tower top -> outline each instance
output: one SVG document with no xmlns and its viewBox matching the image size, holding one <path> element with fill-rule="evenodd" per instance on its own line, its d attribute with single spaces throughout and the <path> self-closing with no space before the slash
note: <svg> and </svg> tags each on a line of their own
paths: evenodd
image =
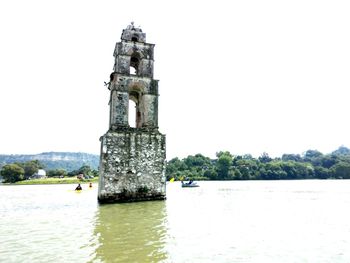
<svg viewBox="0 0 350 263">
<path fill-rule="evenodd" d="M 135 27 L 134 22 L 130 22 L 132 23 L 125 28 L 127 29 L 123 29 L 122 35 L 121 36 L 121 40 L 128 41 L 138 42 L 145 43 L 146 41 L 146 34 L 142 32 L 141 28 L 139 27 Z"/>
</svg>

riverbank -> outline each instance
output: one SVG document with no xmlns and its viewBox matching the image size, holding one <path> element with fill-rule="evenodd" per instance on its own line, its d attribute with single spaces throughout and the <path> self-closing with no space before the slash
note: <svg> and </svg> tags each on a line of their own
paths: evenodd
<svg viewBox="0 0 350 263">
<path fill-rule="evenodd" d="M 27 185 L 46 184 L 70 184 L 87 183 L 91 182 L 94 183 L 98 182 L 98 177 L 96 177 L 92 179 L 88 179 L 84 180 L 78 179 L 75 177 L 66 177 L 62 178 L 54 178 L 36 179 L 20 181 L 16 182 L 15 185 Z"/>
</svg>

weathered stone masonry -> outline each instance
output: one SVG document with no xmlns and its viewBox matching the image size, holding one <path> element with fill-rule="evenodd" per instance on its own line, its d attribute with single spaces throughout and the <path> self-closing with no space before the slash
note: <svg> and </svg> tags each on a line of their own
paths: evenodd
<svg viewBox="0 0 350 263">
<path fill-rule="evenodd" d="M 165 188 L 166 183 L 165 176 L 165 163 L 166 153 L 165 136 L 158 131 L 158 80 L 153 80 L 153 54 L 154 44 L 146 44 L 146 34 L 140 29 L 131 24 L 122 32 L 121 41 L 117 43 L 114 53 L 115 60 L 114 71 L 110 76 L 108 87 L 110 91 L 110 118 L 109 129 L 106 134 L 101 137 L 100 174 L 98 196 L 99 202 L 120 202 L 150 200 L 165 199 L 166 195 Z M 136 106 L 135 129 L 129 126 L 129 100 L 134 101 Z"/>
</svg>

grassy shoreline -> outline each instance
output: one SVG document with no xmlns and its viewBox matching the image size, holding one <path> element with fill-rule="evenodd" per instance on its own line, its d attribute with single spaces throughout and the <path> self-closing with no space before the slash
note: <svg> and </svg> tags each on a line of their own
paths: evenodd
<svg viewBox="0 0 350 263">
<path fill-rule="evenodd" d="M 90 182 L 94 183 L 98 182 L 98 177 L 96 177 L 92 179 L 88 179 L 84 180 L 78 179 L 76 177 L 70 178 L 71 177 L 67 177 L 63 178 L 55 178 L 37 179 L 29 180 L 19 181 L 13 184 L 16 185 L 27 185 L 46 184 L 76 184 L 80 183 L 80 184 L 84 183 L 88 183 Z"/>
</svg>

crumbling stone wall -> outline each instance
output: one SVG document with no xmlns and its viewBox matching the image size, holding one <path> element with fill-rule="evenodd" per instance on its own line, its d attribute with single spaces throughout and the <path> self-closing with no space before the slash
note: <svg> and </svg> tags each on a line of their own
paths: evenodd
<svg viewBox="0 0 350 263">
<path fill-rule="evenodd" d="M 166 195 L 165 190 L 165 136 L 156 131 L 150 132 L 139 131 L 133 128 L 130 128 L 123 131 L 119 131 L 107 132 L 101 139 L 102 143 L 100 169 L 102 175 L 99 187 L 99 195 L 98 197 L 101 202 L 120 202 L 165 199 Z"/>
</svg>

